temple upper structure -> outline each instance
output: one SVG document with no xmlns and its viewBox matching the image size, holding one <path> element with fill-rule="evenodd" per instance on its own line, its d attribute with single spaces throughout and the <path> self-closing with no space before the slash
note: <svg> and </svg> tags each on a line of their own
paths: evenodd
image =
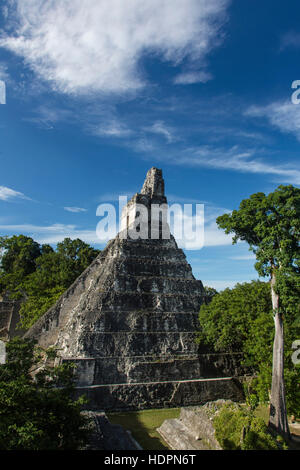
<svg viewBox="0 0 300 470">
<path fill-rule="evenodd" d="M 148 238 L 156 239 L 161 237 L 170 238 L 170 230 L 168 224 L 168 212 L 167 199 L 164 193 L 164 180 L 162 174 L 162 170 L 152 167 L 147 173 L 141 192 L 134 195 L 123 209 L 121 220 L 121 236 L 125 237 L 145 239 Z"/>
<path fill-rule="evenodd" d="M 144 194 L 150 196 L 150 198 L 157 197 L 164 197 L 165 195 L 164 184 L 164 180 L 162 174 L 162 170 L 154 167 L 152 167 L 147 173 L 146 178 L 141 191 L 141 194 Z"/>
</svg>

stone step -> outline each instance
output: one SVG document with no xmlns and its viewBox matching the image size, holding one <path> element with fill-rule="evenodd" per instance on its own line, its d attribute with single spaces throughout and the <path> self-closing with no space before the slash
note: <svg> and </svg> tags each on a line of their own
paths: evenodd
<svg viewBox="0 0 300 470">
<path fill-rule="evenodd" d="M 127 332 L 115 334 L 110 334 L 90 330 L 80 332 L 79 339 L 82 350 L 87 352 L 89 356 L 112 356 L 124 354 L 125 355 L 141 355 L 146 352 L 150 355 L 160 355 L 165 352 L 170 354 L 183 353 L 191 352 L 191 345 L 196 349 L 194 351 L 196 354 L 198 347 L 195 342 L 195 332 L 176 332 L 172 333 L 160 332 L 156 332 L 152 334 L 136 333 Z M 76 327 L 68 329 L 68 336 L 73 337 L 76 332 Z M 64 355 L 70 356 L 74 356 L 73 348 L 70 346 Z"/>
<path fill-rule="evenodd" d="M 93 303 L 89 308 L 96 311 L 99 307 L 104 308 L 108 305 L 112 305 L 117 309 L 122 307 L 126 310 L 131 308 L 135 310 L 144 309 L 152 309 L 158 312 L 177 310 L 186 311 L 184 310 L 199 312 L 201 301 L 201 297 L 198 295 L 193 295 L 181 293 L 170 293 L 166 294 L 162 293 L 128 292 L 117 292 L 113 290 L 107 291 L 101 291 L 97 290 L 94 295 Z"/>
<path fill-rule="evenodd" d="M 161 319 L 162 315 L 161 312 L 151 309 L 137 309 L 139 310 L 126 309 L 120 308 L 116 309 L 112 308 L 102 308 L 101 310 L 101 314 L 110 314 L 114 315 L 123 314 L 125 315 L 131 313 L 135 315 L 146 316 L 160 317 Z M 170 316 L 178 315 L 182 316 L 183 315 L 199 315 L 194 310 L 186 311 L 176 311 L 178 310 L 170 311 L 166 311 L 164 310 L 163 314 L 166 318 Z"/>
<path fill-rule="evenodd" d="M 177 419 L 168 419 L 156 430 L 162 437 L 168 445 L 172 450 L 208 450 L 209 448 L 206 443 L 199 439 L 195 439 L 195 437 L 190 431 L 189 427 L 184 424 L 181 420 Z"/>
<path fill-rule="evenodd" d="M 199 327 L 198 313 L 193 314 L 189 313 L 171 314 L 166 314 L 162 315 L 155 312 L 135 312 L 134 318 L 131 311 L 121 311 L 119 312 L 102 313 L 91 329 L 94 331 L 103 331 L 110 332 L 114 331 L 147 332 L 161 331 L 166 332 L 191 331 L 195 332 Z M 84 330 L 88 332 L 88 327 Z M 192 326 L 194 330 L 190 330 Z"/>
<path fill-rule="evenodd" d="M 120 249 L 120 256 L 127 256 L 131 257 L 135 259 L 138 258 L 142 258 L 147 257 L 145 258 L 153 257 L 153 253 L 157 259 L 175 259 L 185 261 L 186 257 L 183 251 L 174 247 L 164 246 L 158 246 L 151 244 L 147 244 L 146 242 L 142 244 L 134 244 L 127 246 L 122 246 Z"/>
<path fill-rule="evenodd" d="M 139 334 L 143 335 L 160 334 L 158 335 L 176 334 L 174 335 L 181 334 L 187 334 L 194 335 L 196 334 L 195 330 L 191 331 L 185 330 L 179 331 L 178 329 L 176 330 L 170 331 L 172 330 L 164 331 L 160 330 L 154 331 L 147 330 L 143 331 L 133 330 L 121 330 L 107 331 L 109 330 L 103 331 L 98 331 L 94 329 L 85 329 L 85 333 L 94 333 L 98 335 L 125 335 L 139 335 Z"/>
<path fill-rule="evenodd" d="M 153 259 L 148 261 L 139 259 L 136 260 L 132 259 L 125 258 L 117 261 L 117 272 L 123 274 L 127 274 L 137 276 L 144 276 L 173 277 L 184 278 L 194 280 L 194 279 L 190 266 L 185 262 L 175 261 L 177 262 L 168 262 L 164 260 L 156 261 Z"/>
<path fill-rule="evenodd" d="M 106 411 L 125 411 L 142 409 L 176 407 L 200 405 L 209 401 L 213 401 L 219 399 L 227 399 L 235 401 L 243 401 L 244 397 L 242 385 L 237 378 L 227 377 L 220 378 L 202 379 L 181 381 L 165 381 L 118 384 L 85 386 L 79 386 L 75 388 L 75 397 L 85 395 L 89 401 L 87 405 L 87 409 L 102 409 Z"/>
<path fill-rule="evenodd" d="M 217 376 L 220 378 L 224 377 L 245 375 L 247 371 L 236 365 L 232 359 L 224 358 L 220 353 L 219 357 L 198 356 L 196 351 L 189 351 L 189 357 L 185 356 L 180 357 L 176 356 L 165 357 L 152 355 L 152 357 L 127 356 L 127 355 L 115 357 L 110 356 L 104 357 L 94 357 L 82 359 L 76 358 L 64 358 L 62 362 L 73 362 L 76 366 L 76 380 L 78 385 L 113 384 L 158 382 L 165 381 L 180 381 L 202 379 L 213 379 Z"/>
<path fill-rule="evenodd" d="M 121 290 L 121 291 L 141 293 L 141 292 L 146 293 L 175 294 L 182 293 L 186 295 L 205 295 L 201 281 L 174 278 L 169 278 L 150 276 L 132 276 L 128 277 L 123 274 L 117 276 L 113 285 L 113 289 L 117 291 Z"/>
</svg>

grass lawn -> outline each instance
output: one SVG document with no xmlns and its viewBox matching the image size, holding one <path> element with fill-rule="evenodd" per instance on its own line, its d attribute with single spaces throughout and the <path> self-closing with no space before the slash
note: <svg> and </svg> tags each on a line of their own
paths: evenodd
<svg viewBox="0 0 300 470">
<path fill-rule="evenodd" d="M 108 413 L 107 415 L 110 422 L 114 424 L 121 424 L 126 430 L 130 430 L 133 436 L 144 450 L 161 450 L 168 449 L 168 446 L 157 432 L 156 429 L 162 424 L 165 419 L 178 418 L 180 413 L 180 408 L 170 408 L 166 409 L 158 409 L 144 410 L 135 412 L 113 413 Z"/>
</svg>

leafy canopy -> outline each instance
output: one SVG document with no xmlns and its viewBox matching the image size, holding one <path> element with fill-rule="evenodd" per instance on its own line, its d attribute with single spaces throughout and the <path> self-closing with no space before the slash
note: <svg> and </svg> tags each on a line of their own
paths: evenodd
<svg viewBox="0 0 300 470">
<path fill-rule="evenodd" d="M 299 250 L 300 228 L 300 189 L 291 185 L 285 186 L 281 185 L 272 193 L 266 196 L 264 193 L 257 193 L 242 201 L 238 210 L 234 210 L 231 214 L 225 214 L 217 218 L 217 223 L 219 227 L 225 229 L 225 234 L 234 233 L 233 243 L 236 243 L 238 239 L 248 242 L 252 251 L 256 254 L 257 262 L 255 266 L 260 276 L 264 276 L 272 274 L 272 270 L 279 267 L 292 273 L 299 273 L 300 263 Z"/>
<path fill-rule="evenodd" d="M 244 364 L 254 371 L 256 378 L 252 385 L 261 402 L 268 402 L 272 375 L 272 358 L 274 331 L 271 296 L 269 282 L 253 281 L 249 283 L 238 284 L 232 289 L 226 289 L 213 297 L 209 305 L 202 305 L 199 314 L 199 322 L 201 326 L 199 337 L 200 343 L 208 345 L 216 351 L 229 352 L 242 352 L 244 356 Z M 293 364 L 291 359 L 293 341 L 300 336 L 300 326 L 297 321 L 298 315 L 298 309 L 290 309 L 290 314 L 284 318 L 285 361 L 285 378 L 287 406 L 289 413 L 300 416 L 300 393 L 299 386 L 300 366 Z"/>
<path fill-rule="evenodd" d="M 41 356 L 36 353 L 34 341 L 16 338 L 7 343 L 7 362 L 0 366 L 0 450 L 65 450 L 76 449 L 84 445 L 88 439 L 87 418 L 80 413 L 84 401 L 83 397 L 76 401 L 72 398 L 73 390 L 73 366 L 69 364 L 53 367 L 49 366 L 39 369 Z M 34 376 L 31 374 L 35 370 Z"/>
<path fill-rule="evenodd" d="M 0 269 L 0 293 L 9 293 L 11 298 L 26 300 L 22 304 L 20 312 L 21 318 L 21 327 L 28 328 L 55 303 L 62 294 L 89 265 L 100 252 L 79 239 L 73 240 L 67 238 L 57 244 L 56 252 L 50 245 L 40 245 L 31 238 L 21 235 L 9 238 L 5 237 L 0 238 L 0 248 L 2 248 L 2 255 Z"/>
</svg>

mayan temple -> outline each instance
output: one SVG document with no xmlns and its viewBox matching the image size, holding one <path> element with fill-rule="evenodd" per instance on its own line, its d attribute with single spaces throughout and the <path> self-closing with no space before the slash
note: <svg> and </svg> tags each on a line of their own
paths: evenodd
<svg viewBox="0 0 300 470">
<path fill-rule="evenodd" d="M 89 407 L 96 409 L 131 409 L 196 404 L 219 398 L 239 398 L 241 392 L 236 380 L 231 378 L 236 373 L 230 361 L 223 357 L 199 352 L 195 337 L 198 327 L 198 314 L 205 297 L 204 289 L 201 281 L 195 279 L 183 251 L 179 249 L 173 236 L 163 237 L 164 214 L 152 220 L 150 211 L 141 211 L 141 206 L 148 209 L 154 204 L 165 208 L 167 203 L 161 169 L 151 168 L 148 172 L 141 192 L 134 195 L 123 210 L 121 231 L 106 247 L 57 302 L 24 336 L 37 338 L 41 347 L 55 346 L 59 352 L 60 361 L 71 361 L 77 364 L 77 389 L 79 394 L 83 392 L 90 398 Z M 142 235 L 152 227 L 156 233 L 155 239 Z M 130 236 L 130 230 L 133 226 L 141 235 L 137 237 Z"/>
</svg>

